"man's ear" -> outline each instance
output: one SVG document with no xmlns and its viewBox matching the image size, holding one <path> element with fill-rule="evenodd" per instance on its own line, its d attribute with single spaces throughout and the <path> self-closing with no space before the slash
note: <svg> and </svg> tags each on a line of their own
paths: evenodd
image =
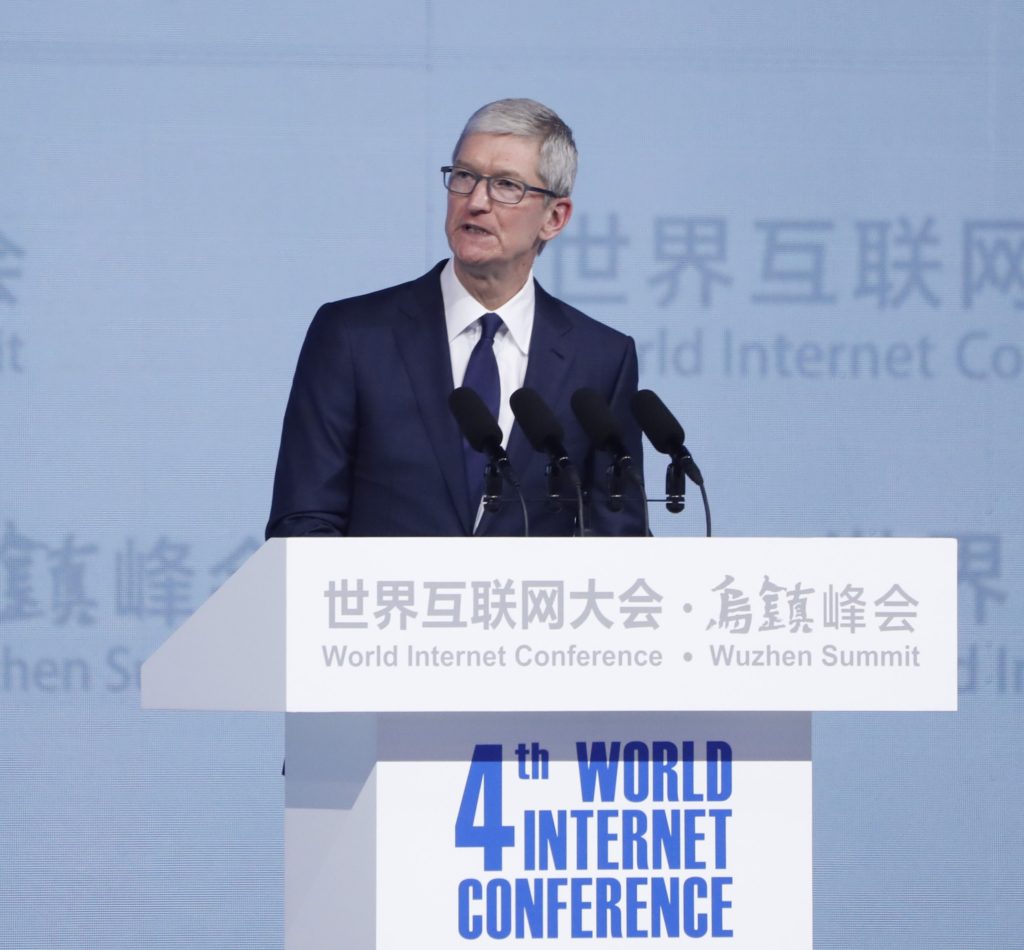
<svg viewBox="0 0 1024 950">
<path fill-rule="evenodd" d="M 546 209 L 547 217 L 539 235 L 541 240 L 548 241 L 557 236 L 568 224 L 572 216 L 573 206 L 571 198 L 567 197 L 553 198 Z"/>
</svg>

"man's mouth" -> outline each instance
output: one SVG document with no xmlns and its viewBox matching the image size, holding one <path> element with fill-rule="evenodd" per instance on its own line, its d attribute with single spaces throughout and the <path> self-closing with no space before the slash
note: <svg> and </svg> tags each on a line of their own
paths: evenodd
<svg viewBox="0 0 1024 950">
<path fill-rule="evenodd" d="M 489 235 L 490 232 L 477 226 L 470 224 L 465 224 L 461 227 L 465 232 L 476 234 Z"/>
</svg>

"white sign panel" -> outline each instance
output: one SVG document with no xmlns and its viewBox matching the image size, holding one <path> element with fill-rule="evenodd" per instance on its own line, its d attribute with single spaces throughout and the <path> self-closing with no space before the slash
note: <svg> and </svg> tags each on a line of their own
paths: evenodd
<svg viewBox="0 0 1024 950">
<path fill-rule="evenodd" d="M 292 711 L 731 710 L 952 710 L 956 708 L 956 541 L 944 539 L 473 539 L 295 539 L 287 541 L 287 708 Z"/>
<path fill-rule="evenodd" d="M 529 747 L 520 762 L 489 760 L 478 753 L 472 763 L 440 762 L 418 767 L 402 763 L 377 764 L 379 822 L 377 941 L 379 947 L 421 947 L 427 934 L 430 946 L 496 946 L 525 942 L 547 948 L 578 946 L 582 939 L 600 946 L 719 945 L 756 950 L 771 947 L 807 950 L 812 946 L 810 762 L 733 762 L 723 755 L 727 742 L 699 751 L 710 760 L 676 764 L 675 770 L 653 770 L 643 743 L 589 743 L 578 761 L 541 758 Z M 410 855 L 430 855 L 428 874 Z"/>
</svg>

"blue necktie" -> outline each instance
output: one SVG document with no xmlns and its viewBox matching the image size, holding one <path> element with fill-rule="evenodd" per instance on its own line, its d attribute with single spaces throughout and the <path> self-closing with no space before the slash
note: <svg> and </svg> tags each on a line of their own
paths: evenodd
<svg viewBox="0 0 1024 950">
<path fill-rule="evenodd" d="M 497 364 L 493 348 L 494 339 L 502 324 L 501 317 L 494 313 L 487 313 L 480 318 L 481 336 L 470 356 L 463 380 L 463 385 L 475 390 L 494 417 L 498 417 L 500 402 L 500 383 Z M 472 450 L 464 439 L 463 447 L 471 512 L 474 518 L 483 490 L 483 471 L 487 461 L 483 455 Z"/>
</svg>

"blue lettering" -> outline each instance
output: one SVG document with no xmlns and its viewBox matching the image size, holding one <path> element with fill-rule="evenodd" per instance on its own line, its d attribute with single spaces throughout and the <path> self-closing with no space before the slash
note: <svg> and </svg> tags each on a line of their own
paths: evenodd
<svg viewBox="0 0 1024 950">
<path fill-rule="evenodd" d="M 598 923 L 597 934 L 598 938 L 610 937 L 615 938 L 622 938 L 622 918 L 620 905 L 621 897 L 621 885 L 617 879 L 603 877 L 597 879 L 596 896 L 596 910 Z"/>
<path fill-rule="evenodd" d="M 611 742 L 610 754 L 604 742 L 591 743 L 589 756 L 586 742 L 577 742 L 577 755 L 582 797 L 585 802 L 594 802 L 596 786 L 600 786 L 601 801 L 615 801 L 615 789 L 618 771 L 618 764 L 620 749 L 620 742 Z"/>
<path fill-rule="evenodd" d="M 630 801 L 637 802 L 646 800 L 649 795 L 649 755 L 647 745 L 641 742 L 633 741 L 627 743 L 623 750 L 623 781 L 625 798 Z"/>
<path fill-rule="evenodd" d="M 571 937 L 576 938 L 589 938 L 593 936 L 593 931 L 584 928 L 583 919 L 583 911 L 591 907 L 592 903 L 583 899 L 583 888 L 592 884 L 592 878 L 573 878 L 571 884 Z"/>
<path fill-rule="evenodd" d="M 661 810 L 653 812 L 652 839 L 653 867 L 658 869 L 665 867 L 675 870 L 680 869 L 681 843 L 681 829 L 680 812 L 676 809 L 669 811 Z"/>
<path fill-rule="evenodd" d="M 551 868 L 565 870 L 567 866 L 567 815 L 563 809 L 555 813 L 550 810 L 543 810 L 538 813 L 539 820 L 538 837 L 539 868 L 543 870 Z"/>
<path fill-rule="evenodd" d="M 486 907 L 487 921 L 487 933 L 490 938 L 503 939 L 510 935 L 512 923 L 511 904 L 511 888 L 508 881 L 503 878 L 496 878 L 487 883 L 487 903 Z"/>
<path fill-rule="evenodd" d="M 727 929 L 723 921 L 723 911 L 732 907 L 732 901 L 724 899 L 722 892 L 725 887 L 732 884 L 732 877 L 714 877 L 712 881 L 712 937 L 733 937 L 733 929 Z"/>
<path fill-rule="evenodd" d="M 560 890 L 567 884 L 567 878 L 547 878 L 547 937 L 557 937 L 559 930 L 558 925 L 559 911 L 565 909 L 566 903 L 559 895 Z"/>
<path fill-rule="evenodd" d="M 622 812 L 622 865 L 624 869 L 631 869 L 638 868 L 645 869 L 649 867 L 646 836 L 648 825 L 646 812 L 628 809 Z"/>
<path fill-rule="evenodd" d="M 680 915 L 679 902 L 679 879 L 674 877 L 669 879 L 657 877 L 651 880 L 651 936 L 657 938 L 663 935 L 672 938 L 679 938 Z"/>
<path fill-rule="evenodd" d="M 699 938 L 706 934 L 708 927 L 707 915 L 696 911 L 697 901 L 705 899 L 708 893 L 707 882 L 701 877 L 690 877 L 683 882 L 684 894 L 684 920 L 683 927 L 685 935 L 692 938 Z"/>
<path fill-rule="evenodd" d="M 640 887 L 647 884 L 648 878 L 629 877 L 626 881 L 626 888 L 627 892 L 626 903 L 627 922 L 626 931 L 627 937 L 643 938 L 648 936 L 648 931 L 640 927 L 637 919 L 639 911 L 647 907 L 647 902 L 640 899 L 638 892 Z"/>
<path fill-rule="evenodd" d="M 516 938 L 522 938 L 526 935 L 524 925 L 528 924 L 530 937 L 543 937 L 543 879 L 528 880 L 519 878 L 515 880 L 516 890 Z"/>
<path fill-rule="evenodd" d="M 482 920 L 479 914 L 470 914 L 470 901 L 478 901 L 482 896 L 482 887 L 480 881 L 475 879 L 465 879 L 459 883 L 458 892 L 458 924 L 460 936 L 466 939 L 478 939 L 482 934 Z"/>
<path fill-rule="evenodd" d="M 678 777 L 675 768 L 678 763 L 678 753 L 675 743 L 656 741 L 653 745 L 652 763 L 653 767 L 653 796 L 655 801 L 679 801 Z"/>
<path fill-rule="evenodd" d="M 684 865 L 686 869 L 702 869 L 706 867 L 706 863 L 696 858 L 695 848 L 696 842 L 705 840 L 705 834 L 697 831 L 695 825 L 697 817 L 705 817 L 705 811 L 701 809 L 685 809 L 685 854 Z"/>
<path fill-rule="evenodd" d="M 597 810 L 597 869 L 615 869 L 619 867 L 618 863 L 610 858 L 608 852 L 609 844 L 618 840 L 619 835 L 609 829 L 609 822 L 618 816 L 618 812 L 613 810 Z"/>
<path fill-rule="evenodd" d="M 731 746 L 725 741 L 708 741 L 707 746 L 707 800 L 712 801 L 723 801 L 729 798 L 732 792 L 732 755 Z"/>
</svg>

